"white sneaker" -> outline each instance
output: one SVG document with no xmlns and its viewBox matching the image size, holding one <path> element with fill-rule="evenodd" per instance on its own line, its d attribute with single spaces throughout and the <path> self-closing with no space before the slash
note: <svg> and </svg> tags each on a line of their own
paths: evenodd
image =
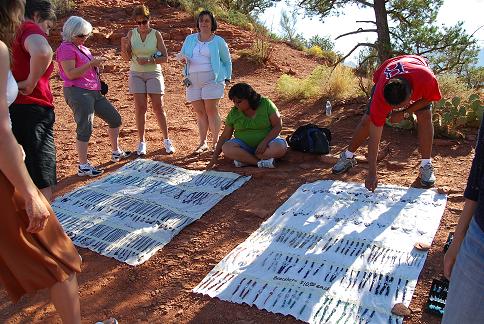
<svg viewBox="0 0 484 324">
<path fill-rule="evenodd" d="M 131 155 L 131 151 L 126 151 L 120 150 L 120 151 L 112 153 L 112 161 L 114 162 L 118 162 L 123 159 L 127 158 Z"/>
<path fill-rule="evenodd" d="M 237 167 L 238 168 L 247 166 L 248 164 L 242 162 L 237 160 L 234 160 L 234 164 L 236 168 Z"/>
<path fill-rule="evenodd" d="M 271 159 L 267 159 L 258 161 L 257 166 L 260 168 L 275 168 L 274 163 L 274 158 L 269 158 Z"/>
<path fill-rule="evenodd" d="M 91 166 L 89 162 L 85 163 L 87 164 L 79 165 L 78 172 L 78 176 L 86 176 L 95 177 L 101 175 L 105 171 L 97 169 L 92 166 Z"/>
<path fill-rule="evenodd" d="M 170 154 L 174 153 L 176 151 L 175 148 L 172 143 L 170 139 L 164 139 L 163 144 L 167 153 Z"/>
<path fill-rule="evenodd" d="M 137 154 L 138 156 L 145 155 L 146 155 L 147 147 L 146 142 L 140 142 L 137 149 Z"/>
</svg>

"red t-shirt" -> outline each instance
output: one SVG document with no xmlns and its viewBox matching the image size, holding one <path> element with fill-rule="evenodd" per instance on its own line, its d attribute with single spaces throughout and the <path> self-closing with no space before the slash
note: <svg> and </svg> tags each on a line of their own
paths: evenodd
<svg viewBox="0 0 484 324">
<path fill-rule="evenodd" d="M 30 55 L 23 45 L 27 37 L 34 34 L 39 34 L 47 39 L 47 35 L 43 32 L 39 26 L 32 22 L 27 21 L 22 23 L 12 44 L 12 72 L 17 82 L 27 79 L 30 72 Z M 19 93 L 14 103 L 17 104 L 34 104 L 53 108 L 53 98 L 49 83 L 49 79 L 53 71 L 54 67 L 52 62 L 39 80 L 31 95 L 26 96 Z"/>
<path fill-rule="evenodd" d="M 378 67 L 373 76 L 373 81 L 375 85 L 375 90 L 371 100 L 370 111 L 370 120 L 377 126 L 383 126 L 388 115 L 392 111 L 393 107 L 387 103 L 383 95 L 384 86 L 390 78 L 399 77 L 408 80 L 412 89 L 411 102 L 414 102 L 420 99 L 424 99 L 428 101 L 437 101 L 441 99 L 441 93 L 435 76 L 428 66 L 426 60 L 422 57 L 415 55 L 404 55 L 386 60 L 383 64 Z"/>
</svg>

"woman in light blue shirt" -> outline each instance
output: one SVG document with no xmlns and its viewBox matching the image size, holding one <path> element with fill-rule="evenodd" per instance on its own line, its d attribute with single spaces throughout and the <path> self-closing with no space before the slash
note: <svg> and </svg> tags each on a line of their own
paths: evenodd
<svg viewBox="0 0 484 324">
<path fill-rule="evenodd" d="M 185 62 L 183 73 L 185 78 L 184 83 L 186 87 L 186 98 L 192 105 L 197 117 L 200 140 L 199 146 L 196 148 L 195 153 L 202 153 L 209 150 L 207 139 L 208 129 L 212 134 L 212 147 L 216 146 L 221 126 L 221 121 L 218 109 L 219 100 L 223 97 L 224 93 L 225 83 L 230 81 L 232 72 L 232 63 L 228 47 L 223 38 L 214 34 L 217 27 L 217 23 L 213 15 L 210 11 L 205 10 L 199 14 L 196 21 L 196 25 L 199 32 L 186 37 L 178 58 Z"/>
</svg>

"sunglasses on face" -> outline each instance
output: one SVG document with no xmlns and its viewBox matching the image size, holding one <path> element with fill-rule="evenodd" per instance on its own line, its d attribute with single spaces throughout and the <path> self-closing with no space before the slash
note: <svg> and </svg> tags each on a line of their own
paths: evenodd
<svg viewBox="0 0 484 324">
<path fill-rule="evenodd" d="M 243 102 L 243 100 L 241 99 L 235 99 L 233 100 L 234 104 L 239 104 Z"/>
<path fill-rule="evenodd" d="M 137 24 L 140 25 L 146 25 L 147 24 L 149 20 L 145 19 L 146 20 L 138 21 L 137 20 Z"/>
<path fill-rule="evenodd" d="M 90 36 L 90 34 L 79 34 L 81 35 L 77 35 L 74 37 L 81 38 L 86 38 Z"/>
</svg>

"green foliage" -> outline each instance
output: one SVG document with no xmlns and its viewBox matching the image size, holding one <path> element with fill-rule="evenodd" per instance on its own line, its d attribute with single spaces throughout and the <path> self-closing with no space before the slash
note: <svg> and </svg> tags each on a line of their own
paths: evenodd
<svg viewBox="0 0 484 324">
<path fill-rule="evenodd" d="M 471 97 L 469 96 L 475 92 L 475 91 L 467 86 L 466 82 L 455 74 L 447 73 L 443 73 L 439 75 L 438 74 L 437 78 L 439 85 L 440 90 L 443 98 L 447 99 L 456 97 L 465 98 Z"/>
<path fill-rule="evenodd" d="M 318 46 L 321 50 L 326 51 L 334 51 L 334 47 L 335 45 L 334 43 L 329 36 L 325 36 L 313 35 L 306 43 L 306 47 L 310 48 L 314 46 Z"/>
<path fill-rule="evenodd" d="M 465 101 L 460 97 L 454 97 L 451 99 L 443 99 L 434 105 L 433 121 L 436 135 L 439 136 L 451 138 L 464 138 L 464 134 L 462 132 L 462 128 L 469 127 L 474 128 L 478 128 L 483 117 L 484 111 L 484 106 L 482 101 L 477 94 L 472 94 Z"/>
<path fill-rule="evenodd" d="M 337 62 L 339 58 L 338 54 L 331 50 L 326 50 L 320 49 L 322 48 L 317 45 L 315 45 L 305 50 L 308 55 L 316 57 L 325 60 L 328 65 L 333 65 Z"/>
<path fill-rule="evenodd" d="M 332 67 L 320 65 L 314 69 L 310 75 L 305 78 L 301 79 L 285 74 L 281 76 L 277 83 L 277 91 L 282 97 L 289 100 L 304 99 L 310 99 L 323 98 L 333 100 L 341 100 L 358 97 L 361 94 L 358 90 L 356 77 L 351 69 L 342 65 L 338 65 L 333 71 Z"/>
<path fill-rule="evenodd" d="M 270 0 L 220 0 L 220 3 L 226 8 L 230 10 L 237 11 L 246 15 L 255 14 L 253 13 L 262 12 L 266 9 L 272 7 L 276 1 Z"/>
<path fill-rule="evenodd" d="M 70 0 L 51 0 L 52 5 L 55 9 L 56 16 L 59 18 L 64 17 L 70 14 L 75 7 L 74 1 Z"/>
<path fill-rule="evenodd" d="M 266 64 L 269 60 L 271 56 L 273 48 L 270 42 L 270 36 L 267 30 L 263 27 L 256 25 L 256 39 L 252 45 L 249 49 L 241 50 L 239 53 L 241 57 L 246 57 L 254 61 L 259 64 Z"/>
</svg>

